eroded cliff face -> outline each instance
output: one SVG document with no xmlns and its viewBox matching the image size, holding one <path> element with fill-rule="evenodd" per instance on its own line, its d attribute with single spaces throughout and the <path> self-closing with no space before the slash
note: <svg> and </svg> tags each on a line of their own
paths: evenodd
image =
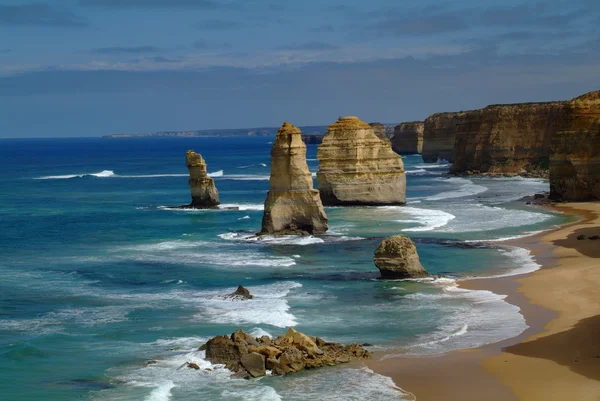
<svg viewBox="0 0 600 401">
<path fill-rule="evenodd" d="M 441 159 L 446 160 L 450 162 L 454 162 L 454 146 L 457 126 L 466 112 L 457 112 L 453 113 L 437 113 L 430 116 L 424 121 L 424 127 L 422 153 L 423 160 L 428 163 L 437 161 Z"/>
<path fill-rule="evenodd" d="M 278 131 L 271 152 L 271 165 L 270 188 L 266 199 L 261 234 L 277 234 L 281 235 L 290 234 L 323 234 L 327 229 L 327 218 L 320 197 L 319 191 L 313 188 L 313 179 L 306 162 L 306 146 L 301 137 L 301 130 L 286 121 Z"/>
<path fill-rule="evenodd" d="M 565 102 L 549 102 L 545 103 L 535 103 L 496 105 L 488 106 L 482 109 L 465 112 L 457 122 L 454 149 L 454 164 L 450 167 L 451 172 L 460 173 L 470 171 L 494 174 L 514 174 L 527 173 L 539 176 L 544 174 L 548 167 L 550 141 L 553 133 L 557 131 L 565 115 Z"/>
<path fill-rule="evenodd" d="M 388 137 L 386 133 L 386 127 L 382 124 L 378 122 L 372 122 L 374 123 L 369 123 L 369 124 L 372 128 L 376 136 L 380 139 L 386 143 L 390 144 L 390 140 Z"/>
<path fill-rule="evenodd" d="M 413 122 L 405 122 L 401 123 L 395 127 L 393 135 L 391 138 L 392 149 L 397 153 L 402 155 L 421 154 L 423 150 L 423 144 L 424 122 L 418 121 Z"/>
<path fill-rule="evenodd" d="M 558 132 L 553 135 L 550 148 L 550 198 L 573 201 L 600 200 L 600 90 L 586 94 L 572 100 L 566 106 L 565 118 Z"/>
<path fill-rule="evenodd" d="M 195 208 L 216 208 L 219 204 L 219 196 L 213 179 L 207 175 L 207 170 L 206 163 L 200 154 L 197 153 L 192 150 L 188 150 L 186 153 L 186 164 L 190 174 L 188 182 L 191 190 L 192 202 L 189 206 Z"/>
<path fill-rule="evenodd" d="M 317 179 L 318 188 L 324 205 L 394 205 L 406 203 L 406 179 L 402 158 L 394 152 L 389 145 L 378 138 L 370 126 L 356 117 L 341 117 L 337 122 L 328 127 L 328 131 L 317 151 L 317 158 L 320 163 Z"/>
</svg>

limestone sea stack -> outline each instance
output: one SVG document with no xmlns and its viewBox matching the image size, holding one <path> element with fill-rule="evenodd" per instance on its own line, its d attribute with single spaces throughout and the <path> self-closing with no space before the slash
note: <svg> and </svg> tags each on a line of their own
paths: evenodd
<svg viewBox="0 0 600 401">
<path fill-rule="evenodd" d="M 423 143 L 422 150 L 422 156 L 425 163 L 433 163 L 439 160 L 445 160 L 450 162 L 454 162 L 454 147 L 456 132 L 456 128 L 460 120 L 463 116 L 465 112 L 459 112 L 455 113 L 437 113 L 430 116 L 424 121 Z"/>
<path fill-rule="evenodd" d="M 319 170 L 317 174 L 317 184 L 324 205 L 339 205 L 343 206 L 364 205 L 401 205 L 406 203 L 406 177 L 402 160 L 400 156 L 393 152 L 389 144 L 384 142 L 376 136 L 371 126 L 356 117 L 342 117 L 336 122 L 328 127 L 328 131 L 317 151 L 317 158 L 320 163 Z"/>
<path fill-rule="evenodd" d="M 395 235 L 389 237 L 381 242 L 374 254 L 374 262 L 380 271 L 382 278 L 393 279 L 420 278 L 430 276 L 421 265 L 417 252 L 415 244 L 407 237 L 403 235 Z"/>
<path fill-rule="evenodd" d="M 197 153 L 192 150 L 188 150 L 186 153 L 186 162 L 189 173 L 189 183 L 192 199 L 192 203 L 188 206 L 195 208 L 216 208 L 219 204 L 219 196 L 213 179 L 208 176 L 206 163 L 200 154 Z"/>
<path fill-rule="evenodd" d="M 313 188 L 313 179 L 306 162 L 306 146 L 301 137 L 301 130 L 286 121 L 278 131 L 271 152 L 271 165 L 270 188 L 265 203 L 261 234 L 295 235 L 322 234 L 328 229 L 328 220 L 321 201 L 319 191 Z"/>
<path fill-rule="evenodd" d="M 391 138 L 392 149 L 397 153 L 403 155 L 421 154 L 423 149 L 423 142 L 424 122 L 420 121 L 416 121 L 412 122 L 404 122 L 397 125 Z"/>
<path fill-rule="evenodd" d="M 369 124 L 372 128 L 376 136 L 380 139 L 386 143 L 390 144 L 390 140 L 387 135 L 386 131 L 386 127 L 381 123 L 377 122 L 372 122 L 374 123 L 369 123 Z"/>
</svg>

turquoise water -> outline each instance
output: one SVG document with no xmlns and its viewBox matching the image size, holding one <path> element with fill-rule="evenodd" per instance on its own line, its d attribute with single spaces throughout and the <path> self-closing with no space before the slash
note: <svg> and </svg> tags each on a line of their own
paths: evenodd
<svg viewBox="0 0 600 401">
<path fill-rule="evenodd" d="M 270 138 L 162 138 L 158 139 L 74 139 L 0 140 L 0 391 L 6 400 L 185 400 L 192 396 L 210 400 L 403 399 L 393 382 L 366 369 L 330 368 L 283 378 L 272 377 L 251 381 L 233 379 L 225 369 L 211 366 L 196 349 L 212 336 L 229 333 L 240 327 L 255 334 L 279 335 L 290 327 L 334 341 L 372 343 L 374 348 L 412 354 L 432 354 L 494 342 L 516 335 L 527 328 L 518 308 L 505 302 L 502 295 L 458 289 L 455 282 L 465 277 L 507 275 L 531 271 L 539 267 L 525 249 L 497 245 L 496 241 L 547 229 L 569 219 L 516 201 L 519 197 L 548 189 L 547 181 L 531 179 L 442 178 L 448 164 L 425 165 L 419 155 L 404 157 L 408 178 L 408 203 L 407 207 L 325 208 L 330 220 L 330 232 L 324 237 L 252 239 L 252 235 L 260 229 L 263 202 L 268 189 Z M 398 233 L 407 234 L 416 242 L 423 266 L 440 279 L 413 281 L 381 281 L 372 260 L 373 251 L 384 237 Z M 184 152 L 190 148 L 202 153 L 219 190 L 223 206 L 238 206 L 239 210 L 200 211 L 170 210 L 166 207 L 190 203 Z M 222 298 L 240 284 L 247 286 L 256 298 L 239 303 Z M 310 171 L 317 172 L 316 146 L 308 146 L 307 157 Z M 213 370 L 177 369 L 188 360 Z M 144 367 L 145 360 L 158 360 L 157 364 Z"/>
</svg>

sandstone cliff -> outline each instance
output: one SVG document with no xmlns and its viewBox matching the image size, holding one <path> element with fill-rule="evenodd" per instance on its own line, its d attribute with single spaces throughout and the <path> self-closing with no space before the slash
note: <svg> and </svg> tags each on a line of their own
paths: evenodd
<svg viewBox="0 0 600 401">
<path fill-rule="evenodd" d="M 207 169 L 205 161 L 200 154 L 196 153 L 192 150 L 188 150 L 186 153 L 186 162 L 190 176 L 188 182 L 191 190 L 192 202 L 188 207 L 197 208 L 216 208 L 219 204 L 219 196 L 213 179 L 207 175 Z"/>
<path fill-rule="evenodd" d="M 270 188 L 265 203 L 261 234 L 321 234 L 327 230 L 327 220 L 320 197 L 319 191 L 313 188 L 313 179 L 306 162 L 306 146 L 302 140 L 300 130 L 292 124 L 285 122 L 278 131 L 271 152 L 271 165 Z"/>
<path fill-rule="evenodd" d="M 437 113 L 430 116 L 424 121 L 424 125 L 422 154 L 423 160 L 428 163 L 437 161 L 443 159 L 453 163 L 454 159 L 454 149 L 456 130 L 460 120 L 463 116 L 465 112 L 457 112 L 455 113 Z"/>
<path fill-rule="evenodd" d="M 493 105 L 484 108 L 463 113 L 456 125 L 454 151 L 454 164 L 450 167 L 451 172 L 460 173 L 470 171 L 485 172 L 493 174 L 510 174 L 529 173 L 539 176 L 547 172 L 550 142 L 553 133 L 557 131 L 565 115 L 565 102 L 548 102 L 546 103 L 536 103 Z"/>
<path fill-rule="evenodd" d="M 317 182 L 323 204 L 328 205 L 381 205 L 406 204 L 406 179 L 402 158 L 393 151 L 390 146 L 379 139 L 369 125 L 355 117 L 343 117 L 328 127 L 328 131 L 317 151 L 317 158 L 320 163 L 319 171 L 317 175 Z"/>
<path fill-rule="evenodd" d="M 386 143 L 390 144 L 390 140 L 388 137 L 386 133 L 386 127 L 382 124 L 378 122 L 372 122 L 374 123 L 369 123 L 369 124 L 372 128 L 376 136 Z"/>
<path fill-rule="evenodd" d="M 413 122 L 405 122 L 400 124 L 395 127 L 393 135 L 391 138 L 392 149 L 397 153 L 402 155 L 421 154 L 423 149 L 423 143 L 424 123 L 419 121 Z"/>
<path fill-rule="evenodd" d="M 600 200 L 600 91 L 594 91 L 574 99 L 566 105 L 566 115 L 559 131 L 553 135 L 550 148 L 550 198 L 573 201 Z"/>
</svg>

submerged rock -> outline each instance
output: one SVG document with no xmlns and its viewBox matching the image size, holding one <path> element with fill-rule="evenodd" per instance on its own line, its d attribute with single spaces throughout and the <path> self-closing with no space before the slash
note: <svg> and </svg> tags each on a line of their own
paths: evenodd
<svg viewBox="0 0 600 401">
<path fill-rule="evenodd" d="M 367 359 L 371 357 L 371 353 L 358 344 L 352 344 L 345 346 L 331 342 L 327 342 L 317 337 L 316 339 L 290 328 L 285 335 L 281 335 L 273 339 L 267 337 L 255 338 L 242 330 L 238 330 L 230 336 L 217 336 L 207 342 L 206 359 L 215 364 L 225 364 L 227 368 L 235 372 L 238 377 L 248 378 L 265 376 L 267 368 L 275 375 L 286 375 L 304 370 L 326 366 L 332 366 L 354 360 Z"/>
<path fill-rule="evenodd" d="M 190 176 L 188 182 L 191 190 L 192 202 L 188 207 L 197 208 L 216 208 L 219 204 L 219 196 L 213 179 L 208 176 L 206 163 L 200 154 L 197 153 L 192 150 L 188 150 L 186 153 L 186 162 Z"/>
<path fill-rule="evenodd" d="M 420 278 L 430 276 L 421 265 L 417 252 L 415 244 L 407 237 L 403 235 L 393 235 L 382 241 L 375 251 L 374 262 L 380 271 L 382 278 L 402 279 L 405 278 Z"/>
<path fill-rule="evenodd" d="M 271 165 L 270 188 L 265 203 L 261 234 L 294 235 L 321 234 L 328 229 L 328 220 L 322 204 L 319 192 L 313 188 L 313 179 L 306 162 L 306 146 L 301 139 L 301 130 L 286 121 L 278 131 L 271 152 Z"/>
<path fill-rule="evenodd" d="M 317 176 L 318 187 L 324 205 L 401 205 L 406 203 L 406 178 L 402 158 L 392 150 L 389 144 L 382 141 L 375 134 L 371 126 L 356 117 L 342 117 L 336 122 L 328 127 L 328 131 L 317 151 L 317 159 L 321 162 Z"/>
</svg>

